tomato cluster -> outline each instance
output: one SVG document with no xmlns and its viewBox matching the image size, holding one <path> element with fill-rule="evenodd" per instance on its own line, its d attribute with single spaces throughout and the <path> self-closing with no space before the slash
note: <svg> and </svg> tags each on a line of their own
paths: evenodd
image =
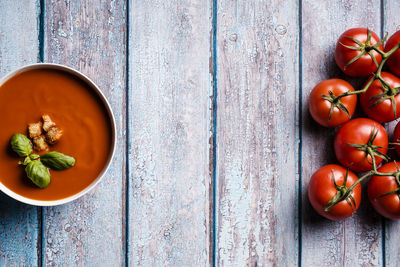
<svg viewBox="0 0 400 267">
<path fill-rule="evenodd" d="M 353 77 L 368 77 L 361 89 L 355 90 L 351 84 L 341 79 L 331 79 L 323 81 L 316 85 L 309 95 L 309 111 L 314 120 L 324 127 L 340 127 L 336 134 L 334 142 L 335 155 L 341 165 L 334 164 L 326 165 L 319 169 L 312 175 L 308 189 L 309 200 L 314 209 L 321 215 L 332 220 L 339 220 L 351 216 L 359 207 L 361 200 L 361 181 L 370 178 L 368 186 L 368 198 L 377 212 L 390 219 L 400 219 L 400 164 L 395 161 L 387 163 L 379 167 L 383 162 L 389 161 L 387 154 L 389 146 L 388 134 L 381 123 L 393 121 L 400 117 L 400 64 L 400 30 L 392 35 L 384 45 L 387 35 L 382 40 L 373 32 L 365 28 L 354 28 L 346 31 L 339 37 L 335 50 L 335 60 L 340 69 L 346 74 Z M 394 132 L 393 144 L 400 156 L 400 121 Z M 359 99 L 363 111 L 368 118 L 360 118 L 352 119 L 357 105 Z M 356 173 L 368 172 L 359 178 Z M 384 64 L 387 70 L 383 71 Z"/>
</svg>

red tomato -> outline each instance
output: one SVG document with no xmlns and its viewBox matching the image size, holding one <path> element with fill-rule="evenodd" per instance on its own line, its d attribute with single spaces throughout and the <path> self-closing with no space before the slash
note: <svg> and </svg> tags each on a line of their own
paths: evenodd
<svg viewBox="0 0 400 267">
<path fill-rule="evenodd" d="M 380 42 L 379 37 L 375 33 L 371 31 L 370 43 L 366 45 L 368 37 L 368 30 L 365 28 L 353 28 L 344 32 L 339 38 L 336 46 L 335 53 L 335 60 L 340 69 L 345 73 L 350 76 L 357 77 L 366 76 L 371 74 L 377 70 L 377 66 L 371 56 L 375 57 L 378 66 L 382 59 L 382 56 L 370 47 Z M 358 59 L 346 67 L 346 65 L 353 59 L 362 54 L 362 56 Z M 383 51 L 383 44 L 378 47 Z M 354 38 L 360 42 L 358 43 L 350 38 Z M 350 47 L 359 48 L 359 50 L 348 48 Z"/>
<path fill-rule="evenodd" d="M 309 102 L 309 110 L 312 117 L 320 124 L 327 127 L 335 127 L 344 123 L 349 120 L 353 115 L 356 107 L 357 99 L 357 95 L 350 95 L 342 98 L 334 103 L 332 101 L 325 99 L 320 96 L 324 95 L 330 97 L 329 90 L 336 97 L 346 92 L 353 92 L 354 88 L 347 82 L 343 80 L 339 79 L 331 79 L 320 82 L 313 89 L 310 95 Z M 332 106 L 334 105 L 330 120 L 329 118 Z M 342 110 L 344 106 L 346 111 L 350 114 L 348 115 Z M 342 109 L 337 106 L 341 105 Z"/>
<path fill-rule="evenodd" d="M 340 220 L 351 216 L 359 207 L 361 200 L 361 188 L 360 184 L 355 186 L 351 195 L 355 201 L 353 202 L 351 198 L 347 198 L 351 202 L 351 206 L 347 200 L 343 200 L 328 211 L 324 210 L 330 200 L 337 194 L 338 190 L 334 183 L 334 176 L 337 187 L 343 186 L 345 181 L 346 169 L 339 165 L 331 164 L 332 165 L 327 165 L 319 169 L 312 175 L 308 189 L 308 194 L 310 202 L 314 209 L 321 215 L 331 220 Z M 353 172 L 349 171 L 345 186 L 348 188 L 359 179 Z"/>
<path fill-rule="evenodd" d="M 389 70 L 393 73 L 398 76 L 400 76 L 400 50 L 398 50 L 388 58 L 387 63 Z M 400 42 L 400 31 L 398 31 L 392 35 L 388 40 L 385 46 L 385 52 L 389 51 L 396 45 Z"/>
<path fill-rule="evenodd" d="M 400 219 L 400 199 L 398 193 L 393 193 L 383 196 L 385 194 L 393 191 L 399 188 L 398 182 L 397 184 L 395 177 L 391 176 L 374 176 L 369 180 L 368 191 L 368 195 L 369 199 L 373 206 L 375 210 L 383 216 L 388 218 L 397 220 Z M 380 172 L 389 173 L 398 171 L 396 164 L 397 163 L 391 162 L 384 165 L 377 170 Z"/>
<path fill-rule="evenodd" d="M 400 144 L 400 122 L 398 122 L 395 128 L 394 133 L 393 140 L 394 138 L 393 142 L 395 143 L 399 143 Z M 398 155 L 400 155 L 400 145 L 396 145 L 395 144 L 395 148 Z"/>
<path fill-rule="evenodd" d="M 336 157 L 343 166 L 347 167 L 356 172 L 368 171 L 373 169 L 372 159 L 370 155 L 366 152 L 368 148 L 371 148 L 375 154 L 374 158 L 377 166 L 382 162 L 382 158 L 379 156 L 386 156 L 388 144 L 388 137 L 386 131 L 381 124 L 370 119 L 364 118 L 358 118 L 349 121 L 342 126 L 337 133 L 334 142 L 334 146 Z M 352 146 L 352 145 L 360 146 L 360 149 Z"/>
<path fill-rule="evenodd" d="M 374 80 L 365 93 L 360 94 L 360 102 L 363 109 L 367 116 L 373 119 L 383 123 L 392 121 L 400 117 L 400 94 L 396 94 L 389 91 L 386 95 L 376 98 L 372 98 L 384 93 L 380 80 Z M 400 87 L 400 79 L 390 73 L 386 72 L 381 73 L 383 79 L 393 88 Z M 396 110 L 396 117 L 394 116 L 393 101 L 394 99 Z M 368 83 L 373 77 L 372 77 L 366 82 Z"/>
</svg>

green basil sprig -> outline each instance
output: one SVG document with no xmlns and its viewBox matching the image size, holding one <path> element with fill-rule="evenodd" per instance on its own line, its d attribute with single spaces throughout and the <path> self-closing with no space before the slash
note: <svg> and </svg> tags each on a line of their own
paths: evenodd
<svg viewBox="0 0 400 267">
<path fill-rule="evenodd" d="M 46 166 L 51 169 L 56 170 L 65 170 L 75 165 L 75 159 L 62 153 L 54 151 L 47 153 L 40 157 L 41 162 Z"/>
<path fill-rule="evenodd" d="M 11 141 L 11 146 L 13 150 L 21 157 L 25 157 L 24 161 L 19 161 L 18 164 L 26 166 L 25 171 L 29 179 L 36 185 L 41 188 L 44 188 L 48 186 L 50 182 L 50 174 L 48 168 L 55 170 L 65 170 L 75 165 L 75 159 L 71 157 L 56 151 L 49 152 L 41 156 L 37 154 L 32 153 L 32 145 L 29 139 L 24 135 L 19 133 L 12 136 Z"/>
<path fill-rule="evenodd" d="M 30 141 L 25 135 L 18 133 L 14 135 L 13 135 L 11 139 L 11 146 L 13 150 L 14 151 L 21 157 L 25 157 L 30 155 L 32 152 L 32 146 Z"/>
<path fill-rule="evenodd" d="M 25 171 L 29 179 L 36 185 L 41 188 L 44 188 L 48 186 L 50 182 L 50 174 L 46 166 L 43 165 L 43 163 L 37 160 L 36 160 L 29 162 L 25 169 Z"/>
</svg>

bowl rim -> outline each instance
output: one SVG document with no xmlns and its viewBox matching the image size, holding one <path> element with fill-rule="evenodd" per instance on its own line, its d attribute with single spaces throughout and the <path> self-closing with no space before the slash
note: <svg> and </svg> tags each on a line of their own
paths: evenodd
<svg viewBox="0 0 400 267">
<path fill-rule="evenodd" d="M 99 98 L 106 109 L 111 126 L 111 139 L 111 152 L 108 157 L 106 163 L 101 172 L 93 182 L 88 186 L 74 195 L 64 198 L 56 200 L 37 200 L 28 198 L 14 192 L 0 182 L 0 191 L 12 198 L 23 203 L 35 206 L 56 206 L 68 203 L 81 197 L 91 191 L 103 178 L 109 169 L 115 154 L 116 148 L 116 135 L 117 137 L 115 118 L 111 106 L 103 93 L 97 85 L 87 76 L 79 71 L 65 65 L 53 63 L 35 63 L 22 66 L 8 73 L 1 78 L 0 79 L 0 87 L 7 81 L 18 74 L 27 71 L 35 69 L 51 69 L 64 71 L 76 77 L 86 83 L 90 89 L 94 91 Z"/>
</svg>

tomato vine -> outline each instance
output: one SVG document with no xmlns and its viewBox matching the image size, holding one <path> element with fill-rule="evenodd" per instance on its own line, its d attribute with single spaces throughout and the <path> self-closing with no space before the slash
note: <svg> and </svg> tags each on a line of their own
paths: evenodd
<svg viewBox="0 0 400 267">
<path fill-rule="evenodd" d="M 400 49 L 400 40 L 386 52 L 382 47 L 387 38 L 388 34 L 380 41 L 376 34 L 367 29 L 361 34 L 364 29 L 358 28 L 348 30 L 339 39 L 336 49 L 347 49 L 354 52 L 348 52 L 354 56 L 343 65 L 344 56 L 338 55 L 335 49 L 335 59 L 340 68 L 347 74 L 353 76 L 370 76 L 361 89 L 355 90 L 343 80 L 337 79 L 326 80 L 316 86 L 310 96 L 310 112 L 314 119 L 324 126 L 334 127 L 346 122 L 338 132 L 337 137 L 341 130 L 347 127 L 344 131 L 349 132 L 352 127 L 344 125 L 354 122 L 356 120 L 350 120 L 354 112 L 357 99 L 347 100 L 351 96 L 362 94 L 367 95 L 369 100 L 373 102 L 366 107 L 371 109 L 390 99 L 391 107 L 390 112 L 394 117 L 382 119 L 376 119 L 380 122 L 386 122 L 396 119 L 399 112 L 396 103 L 396 96 L 400 94 L 400 79 L 390 73 L 382 71 L 388 59 Z M 322 215 L 333 220 L 346 218 L 357 210 L 360 200 L 360 183 L 371 177 L 374 183 L 382 183 L 383 179 L 376 179 L 376 177 L 385 177 L 392 189 L 382 193 L 382 186 L 377 190 L 369 189 L 369 197 L 373 205 L 383 216 L 394 219 L 400 219 L 400 169 L 396 161 L 384 165 L 378 168 L 382 161 L 388 162 L 390 158 L 386 155 L 388 148 L 387 135 L 384 128 L 378 122 L 372 121 L 377 127 L 372 128 L 369 138 L 364 133 L 363 141 L 342 143 L 344 139 L 340 139 L 340 146 L 348 146 L 355 150 L 363 152 L 363 161 L 368 160 L 362 166 L 356 167 L 361 161 L 342 161 L 340 153 L 335 155 L 346 168 L 345 175 L 343 167 L 339 165 L 327 165 L 319 169 L 311 178 L 309 189 L 309 196 L 312 206 Z M 329 185 L 329 199 L 317 197 L 315 191 L 321 183 L 327 183 L 326 179 L 321 182 L 321 175 L 327 177 Z M 392 196 L 398 197 L 398 211 L 394 211 L 393 205 L 387 208 L 379 201 Z M 353 65 L 362 59 L 364 60 L 363 64 L 368 66 L 369 70 L 357 73 Z M 334 208 L 340 204 L 343 208 L 343 203 L 347 203 L 345 214 L 331 215 Z M 380 131 L 385 132 L 385 138 L 384 145 L 377 145 L 375 141 Z M 360 171 L 368 171 L 358 178 L 349 170 Z M 364 94 L 370 89 L 372 85 L 381 87 L 373 93 Z M 350 40 L 354 45 L 345 44 L 340 40 Z M 341 153 L 347 157 L 346 153 L 350 153 L 346 147 Z M 352 65 L 352 75 L 345 71 Z M 335 172 L 341 174 L 339 185 Z M 358 118 L 363 120 L 364 125 L 368 119 L 371 126 L 371 119 Z M 358 33 L 364 41 L 354 38 Z M 353 129 L 353 134 L 357 135 L 357 140 L 361 140 L 359 135 Z M 365 56 L 370 56 L 369 63 L 365 61 Z M 400 143 L 390 143 L 395 145 L 400 149 Z M 357 187 L 357 202 L 354 196 Z M 348 178 L 350 174 L 352 178 L 350 184 Z M 371 64 L 377 70 L 372 71 Z M 347 36 L 346 33 L 350 33 L 354 36 Z M 318 100 L 315 92 L 319 92 Z M 335 138 L 335 153 L 337 144 Z M 400 35 L 400 31 L 393 36 Z M 333 195 L 332 187 L 336 191 Z M 369 117 L 375 118 L 366 112 Z M 331 118 L 334 122 L 330 123 Z M 378 59 L 374 55 L 378 55 Z M 325 101 L 323 105 L 321 101 Z"/>
<path fill-rule="evenodd" d="M 368 81 L 361 90 L 349 91 L 337 96 L 331 100 L 334 103 L 340 102 L 340 99 L 347 96 L 360 94 L 366 92 L 374 81 L 377 80 L 381 83 L 384 93 L 376 96 L 377 100 L 374 104 L 375 105 L 379 104 L 387 99 L 391 99 L 394 111 L 395 119 L 397 114 L 395 101 L 394 96 L 400 93 L 400 87 L 393 88 L 382 76 L 382 69 L 389 57 L 397 51 L 400 47 L 400 43 L 399 43 L 386 53 L 379 48 L 387 37 L 387 32 L 385 36 L 381 41 L 381 42 L 374 45 L 364 44 L 357 40 L 351 37 L 350 38 L 361 46 L 357 47 L 344 46 L 351 49 L 358 49 L 363 51 L 361 53 L 349 61 L 346 65 L 346 67 L 358 60 L 363 54 L 368 53 L 374 61 L 377 66 L 377 70 Z M 375 50 L 378 53 L 382 56 L 382 61 L 378 64 L 375 58 L 371 53 L 371 49 Z M 368 36 L 367 43 L 369 41 L 371 34 L 370 30 L 368 30 Z M 321 97 L 326 98 L 323 94 Z"/>
</svg>

